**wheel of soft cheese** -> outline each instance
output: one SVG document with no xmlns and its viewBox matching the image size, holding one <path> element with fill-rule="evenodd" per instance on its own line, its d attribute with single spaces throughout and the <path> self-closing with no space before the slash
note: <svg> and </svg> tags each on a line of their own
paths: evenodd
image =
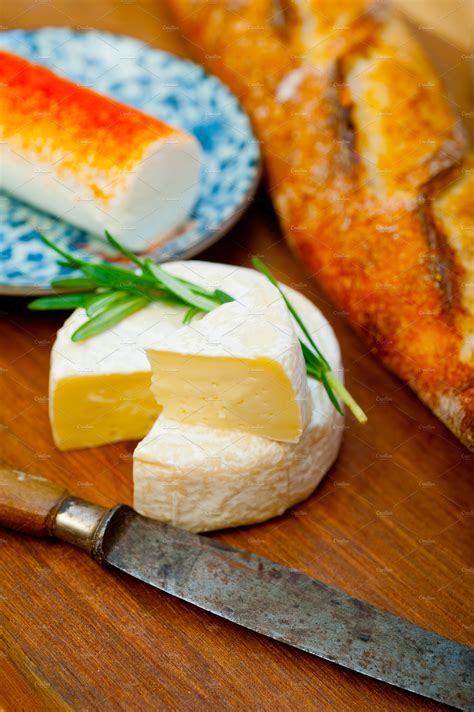
<svg viewBox="0 0 474 712">
<path fill-rule="evenodd" d="M 283 513 L 286 509 L 309 496 L 333 463 L 339 450 L 343 431 L 343 418 L 338 414 L 320 383 L 308 377 L 312 401 L 312 418 L 297 443 L 284 443 L 236 430 L 216 429 L 201 425 L 186 425 L 161 415 L 134 452 L 134 508 L 142 514 L 193 531 L 206 531 L 255 523 Z M 255 271 L 242 268 L 197 262 L 166 265 L 174 274 L 210 287 L 219 287 L 237 298 L 256 286 L 264 277 Z M 339 347 L 331 327 L 318 309 L 302 295 L 287 288 L 287 293 L 320 348 L 340 378 L 342 369 Z"/>
<path fill-rule="evenodd" d="M 71 342 L 71 335 L 87 318 L 83 309 L 75 310 L 58 333 L 52 352 L 50 378 L 50 418 L 56 444 L 62 449 L 95 446 L 118 441 L 144 438 L 134 452 L 134 507 L 142 514 L 195 531 L 204 531 L 261 521 L 281 513 L 312 492 L 337 456 L 343 432 L 343 418 L 337 413 L 319 382 L 308 378 L 312 401 L 311 419 L 297 443 L 283 443 L 233 430 L 214 429 L 197 425 L 186 426 L 159 415 L 160 409 L 150 391 L 150 367 L 145 351 L 156 347 L 181 326 L 186 309 L 155 303 L 128 318 L 107 331 L 82 342 Z M 196 261 L 167 263 L 164 268 L 175 275 L 209 288 L 220 288 L 238 299 L 266 280 L 259 272 L 239 267 Z M 331 327 L 318 309 L 300 293 L 284 288 L 338 376 L 343 378 L 339 347 Z"/>
<path fill-rule="evenodd" d="M 180 224 L 188 215 L 198 195 L 201 148 L 194 137 L 137 110 L 94 92 L 56 75 L 48 69 L 6 52 L 0 52 L 0 159 L 2 166 L 0 173 L 0 186 L 14 196 L 102 238 L 106 228 L 127 247 L 139 251 L 158 241 L 166 232 Z"/>
</svg>

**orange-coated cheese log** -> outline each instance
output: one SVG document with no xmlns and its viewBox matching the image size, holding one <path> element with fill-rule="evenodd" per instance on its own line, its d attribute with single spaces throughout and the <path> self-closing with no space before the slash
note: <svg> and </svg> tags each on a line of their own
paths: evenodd
<svg viewBox="0 0 474 712">
<path fill-rule="evenodd" d="M 1 156 L 0 187 L 13 195 L 94 234 L 102 236 L 106 228 L 126 245 L 137 251 L 145 248 L 187 217 L 197 197 L 199 177 L 200 149 L 198 142 L 191 136 L 139 111 L 58 76 L 49 70 L 10 53 L 0 51 L 0 146 Z"/>
</svg>

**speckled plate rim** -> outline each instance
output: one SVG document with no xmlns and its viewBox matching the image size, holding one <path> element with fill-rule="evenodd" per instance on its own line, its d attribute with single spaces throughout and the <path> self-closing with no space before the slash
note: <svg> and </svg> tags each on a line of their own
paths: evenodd
<svg viewBox="0 0 474 712">
<path fill-rule="evenodd" d="M 244 197 L 243 204 L 233 212 L 231 216 L 221 224 L 221 226 L 205 239 L 188 250 L 184 256 L 168 261 L 181 261 L 191 259 L 216 243 L 235 225 L 247 210 L 254 198 L 260 183 L 262 175 L 262 163 L 260 158 L 256 171 L 255 178 Z M 61 293 L 68 293 L 69 290 L 63 290 L 34 286 L 21 285 L 15 286 L 4 285 L 0 283 L 0 296 L 17 296 L 22 297 L 45 296 Z"/>
<path fill-rule="evenodd" d="M 189 248 L 179 257 L 173 258 L 167 261 L 179 261 L 191 259 L 212 246 L 220 240 L 225 234 L 229 232 L 245 213 L 253 202 L 261 181 L 263 172 L 262 152 L 258 150 L 252 181 L 232 214 L 200 241 Z M 56 294 L 69 291 L 27 284 L 13 285 L 5 284 L 0 281 L 0 296 L 11 297 L 26 297 Z M 151 45 L 145 41 L 130 35 L 100 30 L 93 30 L 104 36 L 129 38 L 150 48 L 194 65 L 210 74 L 202 65 L 186 57 L 181 57 L 169 51 Z M 65 25 L 57 26 L 47 26 L 25 30 L 33 33 L 45 31 L 67 30 L 78 35 L 91 32 L 91 28 L 79 29 Z M 246 113 L 235 94 L 222 82 L 227 91 L 233 95 L 240 107 L 243 113 Z M 8 30 L 3 30 L 1 34 L 10 32 Z"/>
</svg>

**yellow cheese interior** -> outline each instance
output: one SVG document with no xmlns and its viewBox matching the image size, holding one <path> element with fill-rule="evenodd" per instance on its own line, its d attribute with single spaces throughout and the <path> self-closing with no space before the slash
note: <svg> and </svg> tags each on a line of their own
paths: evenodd
<svg viewBox="0 0 474 712">
<path fill-rule="evenodd" d="M 187 424 L 200 424 L 215 428 L 232 428 L 279 441 L 296 442 L 302 433 L 300 409 L 291 382 L 282 367 L 277 363 L 267 358 L 247 359 L 188 355 L 169 352 L 149 351 L 148 356 L 153 369 L 152 391 L 168 417 Z"/>
<path fill-rule="evenodd" d="M 128 374 L 112 374 L 69 377 L 59 381 L 52 397 L 51 410 L 51 417 L 54 439 L 58 448 L 65 450 L 98 446 L 124 440 L 137 440 L 143 438 L 150 429 L 161 411 L 150 390 L 150 372 L 135 372 Z"/>
</svg>

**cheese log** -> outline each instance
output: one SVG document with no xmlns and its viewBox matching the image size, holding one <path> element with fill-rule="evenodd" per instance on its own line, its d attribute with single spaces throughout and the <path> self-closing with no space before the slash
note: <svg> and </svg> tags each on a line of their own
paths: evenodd
<svg viewBox="0 0 474 712">
<path fill-rule="evenodd" d="M 474 449 L 474 358 L 472 160 L 467 154 L 465 136 L 440 80 L 405 25 L 376 0 L 291 0 L 278 6 L 268 0 L 242 0 L 234 4 L 220 0 L 208 4 L 194 0 L 169 0 L 181 28 L 210 70 L 222 78 L 241 99 L 261 143 L 270 192 L 287 240 L 334 302 L 389 367 L 404 380 L 468 448 Z"/>
<path fill-rule="evenodd" d="M 310 495 L 336 458 L 343 433 L 343 419 L 333 407 L 320 383 L 308 378 L 312 404 L 312 415 L 298 443 L 283 443 L 240 431 L 179 423 L 162 414 L 146 437 L 137 447 L 134 454 L 134 508 L 142 514 L 193 531 L 206 531 L 258 522 L 283 513 L 286 509 Z M 300 294 L 287 290 L 289 296 L 336 372 L 341 378 L 341 363 L 338 345 L 330 326 L 316 307 Z M 248 270 L 237 270 L 237 279 L 247 280 Z"/>
<path fill-rule="evenodd" d="M 237 301 L 226 303 L 173 333 L 169 339 L 146 351 L 152 368 L 152 392 L 168 417 L 185 424 L 199 424 L 214 428 L 232 428 L 285 442 L 297 442 L 309 420 L 311 412 L 310 394 L 307 385 L 306 368 L 298 337 L 286 304 L 275 287 L 268 283 L 264 283 Z"/>
<path fill-rule="evenodd" d="M 105 228 L 132 250 L 139 251 L 166 238 L 166 233 L 186 219 L 197 197 L 200 165 L 200 146 L 192 136 L 145 114 L 56 75 L 48 69 L 6 52 L 0 52 L 0 187 L 16 197 L 93 234 L 103 237 Z"/>
</svg>

